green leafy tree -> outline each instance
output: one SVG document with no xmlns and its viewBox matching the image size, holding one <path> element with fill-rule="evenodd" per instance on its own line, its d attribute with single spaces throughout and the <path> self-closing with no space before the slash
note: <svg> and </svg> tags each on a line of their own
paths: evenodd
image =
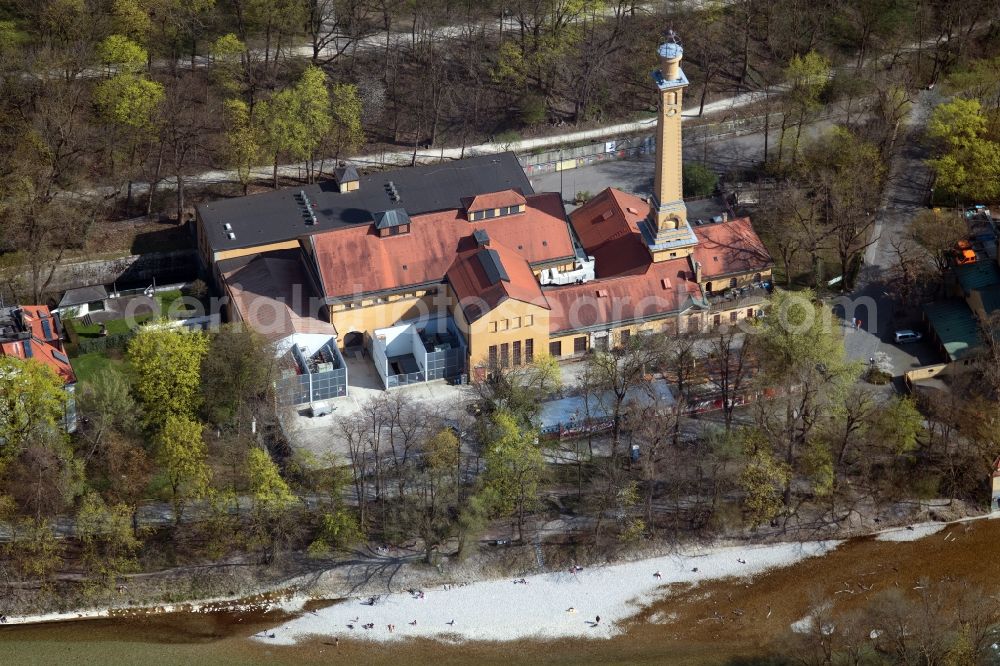
<svg viewBox="0 0 1000 666">
<path fill-rule="evenodd" d="M 788 484 L 791 475 L 789 467 L 776 459 L 767 439 L 761 432 L 753 430 L 744 430 L 739 434 L 743 442 L 745 460 L 739 478 L 739 484 L 744 493 L 743 504 L 747 519 L 751 525 L 756 526 L 772 520 L 779 515 L 785 506 L 782 495 L 782 489 Z"/>
<path fill-rule="evenodd" d="M 920 435 L 924 432 L 924 418 L 911 398 L 894 396 L 874 410 L 871 416 L 871 423 L 868 430 L 872 440 L 894 455 L 900 455 L 912 452 L 917 448 Z"/>
<path fill-rule="evenodd" d="M 514 88 L 519 88 L 523 86 L 526 78 L 524 54 L 518 44 L 512 40 L 504 40 L 498 47 L 496 57 L 496 63 L 489 73 L 494 83 L 510 85 Z"/>
<path fill-rule="evenodd" d="M 967 148 L 972 145 L 983 136 L 987 128 L 986 118 L 982 112 L 982 106 L 978 100 L 958 98 L 944 103 L 935 108 L 928 122 L 927 129 L 928 136 L 950 150 L 957 150 Z"/>
<path fill-rule="evenodd" d="M 537 500 L 537 489 L 544 467 L 544 461 L 541 450 L 537 442 L 537 431 L 522 427 L 514 415 L 501 410 L 491 417 L 491 427 L 485 442 L 485 470 L 483 481 L 495 515 L 516 517 L 517 539 L 522 540 L 525 513 L 532 508 Z"/>
<path fill-rule="evenodd" d="M 1000 138 L 990 131 L 990 124 L 979 100 L 958 98 L 937 106 L 928 124 L 928 135 L 936 142 L 938 157 L 928 160 L 936 175 L 936 187 L 957 198 L 973 201 L 991 201 L 1000 198 Z"/>
<path fill-rule="evenodd" d="M 0 355 L 0 477 L 8 464 L 21 453 L 28 444 L 64 438 L 61 428 L 65 414 L 66 396 L 61 379 L 47 366 L 41 363 Z"/>
<path fill-rule="evenodd" d="M 281 476 L 277 466 L 266 451 L 254 446 L 247 455 L 247 471 L 249 490 L 256 507 L 261 510 L 267 511 L 284 508 L 294 500 L 294 496 L 285 481 Z"/>
<path fill-rule="evenodd" d="M 795 292 L 776 291 L 772 298 L 768 316 L 753 331 L 760 361 L 764 385 L 779 388 L 782 396 L 757 412 L 758 429 L 768 436 L 772 450 L 784 455 L 784 468 L 795 472 L 803 448 L 814 443 L 823 418 L 837 413 L 842 408 L 848 389 L 861 373 L 861 366 L 846 359 L 843 343 L 827 309 L 809 291 Z M 790 473 L 784 487 L 784 506 L 791 508 L 792 492 Z M 812 450 L 814 461 L 817 452 Z"/>
<path fill-rule="evenodd" d="M 524 427 L 530 427 L 534 423 L 543 402 L 561 388 L 561 373 L 557 362 L 550 356 L 537 356 L 532 363 L 514 368 L 492 367 L 485 378 L 474 385 L 487 415 L 497 411 L 503 411 L 514 416 Z"/>
<path fill-rule="evenodd" d="M 315 173 L 316 151 L 330 135 L 333 122 L 330 93 L 327 87 L 327 77 L 321 69 L 314 65 L 306 68 L 294 88 L 298 119 L 302 126 L 301 133 L 292 152 L 298 158 L 305 160 L 307 165 L 307 177 L 310 183 L 314 181 Z M 345 106 L 344 113 L 351 110 Z M 356 118 L 360 124 L 360 113 Z"/>
<path fill-rule="evenodd" d="M 270 397 L 272 385 L 275 378 L 275 362 L 272 346 L 259 333 L 239 324 L 227 324 L 211 337 L 208 351 L 201 363 L 201 386 L 203 413 L 212 423 L 234 427 L 237 436 L 249 427 L 250 420 L 260 415 L 261 409 L 273 404 Z"/>
<path fill-rule="evenodd" d="M 84 496 L 76 517 L 76 530 L 82 546 L 83 563 L 91 574 L 97 577 L 97 585 L 102 588 L 111 587 L 119 575 L 138 570 L 136 555 L 142 544 L 133 531 L 132 524 L 133 509 L 125 504 L 107 505 L 97 493 L 91 492 Z"/>
<path fill-rule="evenodd" d="M 333 551 L 347 548 L 364 538 L 364 533 L 357 518 L 357 512 L 344 502 L 343 496 L 351 481 L 350 471 L 339 464 L 341 460 L 331 459 L 315 462 L 310 455 L 304 456 L 300 453 L 298 458 L 293 458 L 293 462 L 300 466 L 301 476 L 316 483 L 309 488 L 319 497 L 319 504 L 313 512 L 317 519 L 315 535 L 307 550 L 310 557 L 328 557 Z"/>
<path fill-rule="evenodd" d="M 268 452 L 258 447 L 252 447 L 248 453 L 246 464 L 247 469 L 248 489 L 253 502 L 253 509 L 249 525 L 249 547 L 263 550 L 265 563 L 272 561 L 280 544 L 294 532 L 298 522 L 291 506 L 295 498 Z"/>
<path fill-rule="evenodd" d="M 91 381 L 82 384 L 77 391 L 79 410 L 87 419 L 86 427 L 81 429 L 83 435 L 90 444 L 85 461 L 96 455 L 104 443 L 104 438 L 110 430 L 117 430 L 130 434 L 139 422 L 138 408 L 131 393 L 131 385 L 122 373 L 112 368 L 107 368 L 97 373 Z"/>
<path fill-rule="evenodd" d="M 246 44 L 233 33 L 228 33 L 217 38 L 210 46 L 210 53 L 212 57 L 212 76 L 226 92 L 240 94 L 251 91 L 253 83 L 252 75 L 248 73 L 249 56 Z"/>
<path fill-rule="evenodd" d="M 263 156 L 263 146 L 264 134 L 262 128 L 254 122 L 249 107 L 244 101 L 237 99 L 229 99 L 224 102 L 224 120 L 227 162 L 235 168 L 245 196 L 251 182 L 254 167 Z"/>
<path fill-rule="evenodd" d="M 98 53 L 102 63 L 110 67 L 114 67 L 120 72 L 130 72 L 135 73 L 141 71 L 146 65 L 148 58 L 148 53 L 142 46 L 123 35 L 113 33 L 98 45 Z"/>
<path fill-rule="evenodd" d="M 272 175 L 273 188 L 278 188 L 278 168 L 282 155 L 290 154 L 298 149 L 298 141 L 303 131 L 303 126 L 298 117 L 298 108 L 293 90 L 287 89 L 277 93 L 267 100 L 259 103 L 255 109 L 261 119 L 262 137 L 261 145 L 266 154 L 270 156 L 273 170 Z"/>
<path fill-rule="evenodd" d="M 65 554 L 65 545 L 56 537 L 51 523 L 44 519 L 31 519 L 23 518 L 13 528 L 13 539 L 0 547 L 0 551 L 11 564 L 14 571 L 24 580 L 42 581 L 45 586 L 51 577 L 63 565 Z"/>
<path fill-rule="evenodd" d="M 190 416 L 195 414 L 201 399 L 200 383 L 201 377 L 201 362 L 208 349 L 208 340 L 204 334 L 180 329 L 170 329 L 157 326 L 145 326 L 130 343 L 128 349 L 128 356 L 135 372 L 135 390 L 143 409 L 144 424 L 151 428 L 161 427 L 172 416 Z"/>
<path fill-rule="evenodd" d="M 688 162 L 684 164 L 682 174 L 684 197 L 690 197 L 707 196 L 714 192 L 718 184 L 719 178 L 717 173 L 704 164 Z"/>
<path fill-rule="evenodd" d="M 97 84 L 94 91 L 94 99 L 101 116 L 111 131 L 108 136 L 112 175 L 117 174 L 120 166 L 126 171 L 127 183 L 126 206 L 132 205 L 132 179 L 144 146 L 151 144 L 157 135 L 160 109 L 165 98 L 165 90 L 162 84 L 130 71 L 127 68 L 123 71 Z"/>
<path fill-rule="evenodd" d="M 157 460 L 167 481 L 171 495 L 171 501 L 173 505 L 175 522 L 180 523 L 182 512 L 187 501 L 208 496 L 211 471 L 206 462 L 207 456 L 205 444 L 202 437 L 202 424 L 184 415 L 168 414 L 157 438 Z"/>
<path fill-rule="evenodd" d="M 335 84 L 332 88 L 330 96 L 331 103 L 332 124 L 328 142 L 331 147 L 334 159 L 338 160 L 344 154 L 359 150 L 364 145 L 365 137 L 362 126 L 362 104 L 358 94 L 357 86 L 350 84 Z"/>
<path fill-rule="evenodd" d="M 1000 56 L 973 60 L 964 68 L 958 68 L 949 74 L 947 81 L 949 88 L 965 98 L 978 100 L 984 107 L 995 111 L 1000 110 Z"/>
<path fill-rule="evenodd" d="M 423 465 L 413 503 L 413 522 L 423 542 L 426 562 L 431 564 L 435 549 L 454 535 L 458 525 L 454 518 L 458 511 L 460 456 L 460 440 L 450 429 L 443 429 L 428 439 L 423 448 Z"/>
<path fill-rule="evenodd" d="M 777 161 L 781 164 L 786 132 L 790 121 L 796 122 L 796 130 L 792 148 L 793 161 L 797 159 L 802 128 L 809 116 L 821 108 L 821 94 L 829 81 L 831 63 L 826 57 L 814 51 L 810 51 L 803 56 L 794 55 L 785 71 L 786 80 L 790 89 L 786 94 L 789 112 L 782 115 L 781 131 Z"/>
<path fill-rule="evenodd" d="M 122 34 L 139 43 L 146 43 L 153 28 L 152 20 L 148 11 L 148 3 L 141 0 L 114 0 L 111 7 L 112 23 L 113 29 L 118 33 Z"/>
</svg>

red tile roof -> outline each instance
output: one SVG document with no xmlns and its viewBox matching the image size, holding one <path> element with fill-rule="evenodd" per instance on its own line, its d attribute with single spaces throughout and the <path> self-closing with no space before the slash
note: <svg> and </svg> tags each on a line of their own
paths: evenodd
<svg viewBox="0 0 1000 666">
<path fill-rule="evenodd" d="M 473 322 L 508 299 L 512 299 L 534 304 L 548 309 L 548 304 L 530 267 L 523 257 L 513 250 L 492 240 L 487 247 L 470 249 L 462 252 L 447 272 L 447 278 L 459 301 L 467 320 Z M 480 258 L 481 254 L 491 250 L 495 251 L 507 278 L 492 281 Z"/>
<path fill-rule="evenodd" d="M 30 328 L 32 335 L 40 340 L 48 342 L 56 342 L 60 340 L 60 333 L 54 317 L 51 313 L 48 306 L 38 305 L 30 305 L 26 306 L 20 306 L 25 322 Z M 47 325 L 42 323 L 47 321 Z"/>
<path fill-rule="evenodd" d="M 550 333 L 557 334 L 608 324 L 656 317 L 684 310 L 691 305 L 693 300 L 702 301 L 701 290 L 697 284 L 691 281 L 688 260 L 683 258 L 656 263 L 651 263 L 645 273 L 600 279 L 583 284 L 546 289 L 544 293 L 551 307 Z"/>
<path fill-rule="evenodd" d="M 525 213 L 474 222 L 466 221 L 463 211 L 455 210 L 413 216 L 410 233 L 381 238 L 374 234 L 370 225 L 336 229 L 306 237 L 303 242 L 312 244 L 317 268 L 326 298 L 350 297 L 357 294 L 392 290 L 440 281 L 454 262 L 457 253 L 472 247 L 471 234 L 477 229 L 485 229 L 494 241 L 515 250 L 531 264 L 542 263 L 573 256 L 573 246 L 558 192 L 528 196 Z"/>
<path fill-rule="evenodd" d="M 638 197 L 612 188 L 608 188 L 570 214 L 571 222 L 587 253 L 596 259 L 597 278 L 643 273 L 651 262 L 651 257 L 638 227 L 638 222 L 646 218 L 649 212 L 649 204 Z"/>
<path fill-rule="evenodd" d="M 702 279 L 763 270 L 773 266 L 773 260 L 753 228 L 749 218 L 744 217 L 720 223 L 697 226 L 693 228 L 699 241 L 693 252 L 692 257 L 701 264 Z"/>
<path fill-rule="evenodd" d="M 526 205 L 526 199 L 519 190 L 512 189 L 480 194 L 473 197 L 462 198 L 462 202 L 468 212 L 473 212 L 483 210 L 522 205 Z"/>
<path fill-rule="evenodd" d="M 55 371 L 65 384 L 71 384 L 77 381 L 72 367 L 64 352 L 51 314 L 48 306 L 33 305 L 29 306 L 20 306 L 32 336 L 28 339 L 0 343 L 0 355 L 8 356 L 45 364 Z M 41 322 L 45 319 L 49 319 L 50 335 L 46 336 Z M 26 343 L 29 351 L 25 349 Z"/>
</svg>

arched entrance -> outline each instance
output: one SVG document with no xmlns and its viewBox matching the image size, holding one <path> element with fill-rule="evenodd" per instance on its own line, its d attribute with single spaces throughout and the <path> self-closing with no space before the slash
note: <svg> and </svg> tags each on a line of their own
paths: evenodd
<svg viewBox="0 0 1000 666">
<path fill-rule="evenodd" d="M 345 350 L 361 349 L 364 344 L 364 336 L 362 332 L 354 331 L 347 333 L 344 337 L 344 346 Z"/>
</svg>

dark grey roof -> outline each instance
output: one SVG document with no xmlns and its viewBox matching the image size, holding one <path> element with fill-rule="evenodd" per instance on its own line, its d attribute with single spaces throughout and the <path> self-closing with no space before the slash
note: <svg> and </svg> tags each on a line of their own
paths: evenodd
<svg viewBox="0 0 1000 666">
<path fill-rule="evenodd" d="M 373 215 L 375 222 L 375 226 L 378 230 L 409 224 L 411 222 L 409 217 L 404 209 L 394 209 L 386 211 L 378 212 Z"/>
<path fill-rule="evenodd" d="M 399 169 L 362 176 L 358 190 L 341 193 L 333 181 L 202 204 L 197 208 L 209 245 L 215 251 L 249 247 L 291 240 L 306 234 L 372 222 L 374 213 L 402 207 L 411 216 L 438 211 L 462 208 L 462 197 L 508 189 L 519 189 L 528 196 L 534 192 L 514 153 L 507 152 L 455 161 Z M 305 223 L 301 205 L 295 196 L 301 189 L 311 202 L 317 220 L 315 225 Z M 393 200 L 387 184 L 393 183 L 400 199 Z"/>
<path fill-rule="evenodd" d="M 473 237 L 477 245 L 481 247 L 484 246 L 489 245 L 490 239 L 488 233 L 485 229 L 476 229 L 473 233 Z"/>
<path fill-rule="evenodd" d="M 340 167 L 334 170 L 334 176 L 337 182 L 340 183 L 355 181 L 359 181 L 359 174 L 355 167 L 351 165 L 348 165 L 344 167 Z"/>
<path fill-rule="evenodd" d="M 510 282 L 509 276 L 496 250 L 488 248 L 482 248 L 476 255 L 484 270 L 491 285 L 495 285 L 500 281 Z"/>
<path fill-rule="evenodd" d="M 63 295 L 57 307 L 62 308 L 75 306 L 102 300 L 108 298 L 108 293 L 103 285 L 95 285 L 84 287 L 71 289 L 66 291 Z"/>
</svg>

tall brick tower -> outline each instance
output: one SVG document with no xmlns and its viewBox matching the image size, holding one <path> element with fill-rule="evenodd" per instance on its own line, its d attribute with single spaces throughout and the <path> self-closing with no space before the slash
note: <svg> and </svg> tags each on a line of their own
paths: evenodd
<svg viewBox="0 0 1000 666">
<path fill-rule="evenodd" d="M 682 95 L 689 82 L 680 67 L 683 51 L 675 33 L 670 31 L 665 42 L 659 46 L 660 68 L 651 74 L 659 93 L 659 106 L 657 123 L 656 170 L 650 216 L 643 224 L 643 235 L 655 262 L 689 255 L 697 240 L 687 221 L 687 211 L 683 200 L 682 181 Z"/>
</svg>

